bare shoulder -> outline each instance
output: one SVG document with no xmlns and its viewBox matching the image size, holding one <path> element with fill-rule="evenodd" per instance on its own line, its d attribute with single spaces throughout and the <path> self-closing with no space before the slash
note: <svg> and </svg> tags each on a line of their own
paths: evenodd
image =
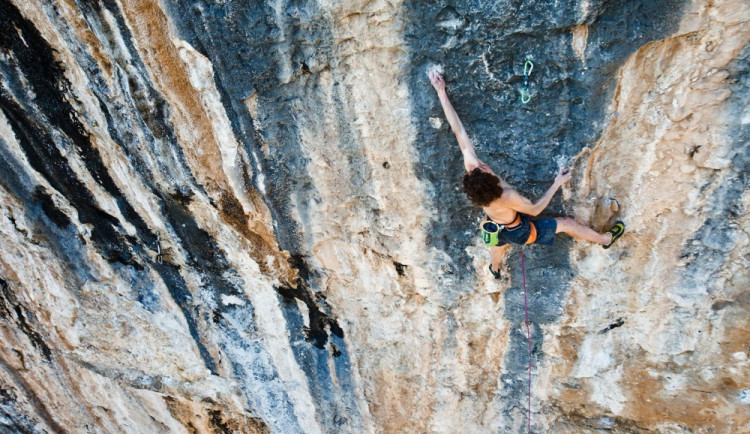
<svg viewBox="0 0 750 434">
<path fill-rule="evenodd" d="M 501 186 L 503 190 L 503 192 L 501 196 L 501 199 L 510 200 L 517 200 L 520 196 L 520 194 L 511 186 L 505 182 L 501 180 Z"/>
<path fill-rule="evenodd" d="M 498 177 L 500 180 L 500 184 L 504 191 L 512 192 L 513 193 L 518 194 L 516 190 L 508 183 L 502 178 Z"/>
<path fill-rule="evenodd" d="M 508 184 L 507 188 L 503 185 L 503 193 L 501 196 L 502 204 L 507 207 L 516 210 L 518 206 L 523 204 L 526 200 L 523 196 L 510 186 Z"/>
</svg>

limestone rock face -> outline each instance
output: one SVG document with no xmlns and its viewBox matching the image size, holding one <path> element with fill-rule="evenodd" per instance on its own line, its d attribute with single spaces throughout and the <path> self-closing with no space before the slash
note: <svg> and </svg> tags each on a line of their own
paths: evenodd
<svg viewBox="0 0 750 434">
<path fill-rule="evenodd" d="M 0 432 L 282 432 L 526 432 L 529 404 L 533 432 L 750 432 L 750 110 L 750 5 L 745 1 L 444 1 L 0 0 Z M 569 216 L 602 231 L 618 218 L 627 223 L 626 235 L 610 250 L 559 235 L 553 245 L 524 249 L 532 359 L 530 402 L 521 252 L 513 248 L 498 282 L 487 271 L 489 256 L 475 230 L 481 217 L 460 192 L 461 155 L 426 74 L 432 67 L 444 70 L 449 94 L 482 159 L 533 201 L 550 185 L 559 165 L 572 167 L 574 175 L 544 214 Z M 533 61 L 528 104 L 520 102 L 524 61 Z"/>
</svg>

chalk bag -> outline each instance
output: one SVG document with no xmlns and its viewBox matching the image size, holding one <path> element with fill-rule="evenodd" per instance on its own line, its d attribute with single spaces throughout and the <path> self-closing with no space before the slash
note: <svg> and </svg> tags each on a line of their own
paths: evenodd
<svg viewBox="0 0 750 434">
<path fill-rule="evenodd" d="M 490 220 L 486 220 L 481 223 L 480 227 L 482 232 L 482 238 L 484 243 L 488 246 L 496 246 L 500 243 L 499 236 L 499 232 L 505 227 Z"/>
</svg>

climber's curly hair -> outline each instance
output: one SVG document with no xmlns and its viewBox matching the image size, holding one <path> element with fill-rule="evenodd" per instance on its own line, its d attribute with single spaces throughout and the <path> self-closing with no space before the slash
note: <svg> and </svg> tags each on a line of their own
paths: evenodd
<svg viewBox="0 0 750 434">
<path fill-rule="evenodd" d="M 499 178 L 493 174 L 483 171 L 480 168 L 476 168 L 465 174 L 462 181 L 464 191 L 470 200 L 475 204 L 483 207 L 488 206 L 494 200 L 500 197 L 503 192 Z"/>
</svg>

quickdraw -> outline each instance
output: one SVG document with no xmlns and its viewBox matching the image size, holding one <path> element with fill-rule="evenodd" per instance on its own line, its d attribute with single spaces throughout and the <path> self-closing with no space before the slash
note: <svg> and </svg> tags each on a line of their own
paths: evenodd
<svg viewBox="0 0 750 434">
<path fill-rule="evenodd" d="M 521 90 L 521 101 L 525 104 L 529 102 L 531 98 L 528 88 L 529 77 L 533 70 L 534 64 L 530 60 L 526 60 L 524 67 L 524 81 L 523 86 Z"/>
</svg>

